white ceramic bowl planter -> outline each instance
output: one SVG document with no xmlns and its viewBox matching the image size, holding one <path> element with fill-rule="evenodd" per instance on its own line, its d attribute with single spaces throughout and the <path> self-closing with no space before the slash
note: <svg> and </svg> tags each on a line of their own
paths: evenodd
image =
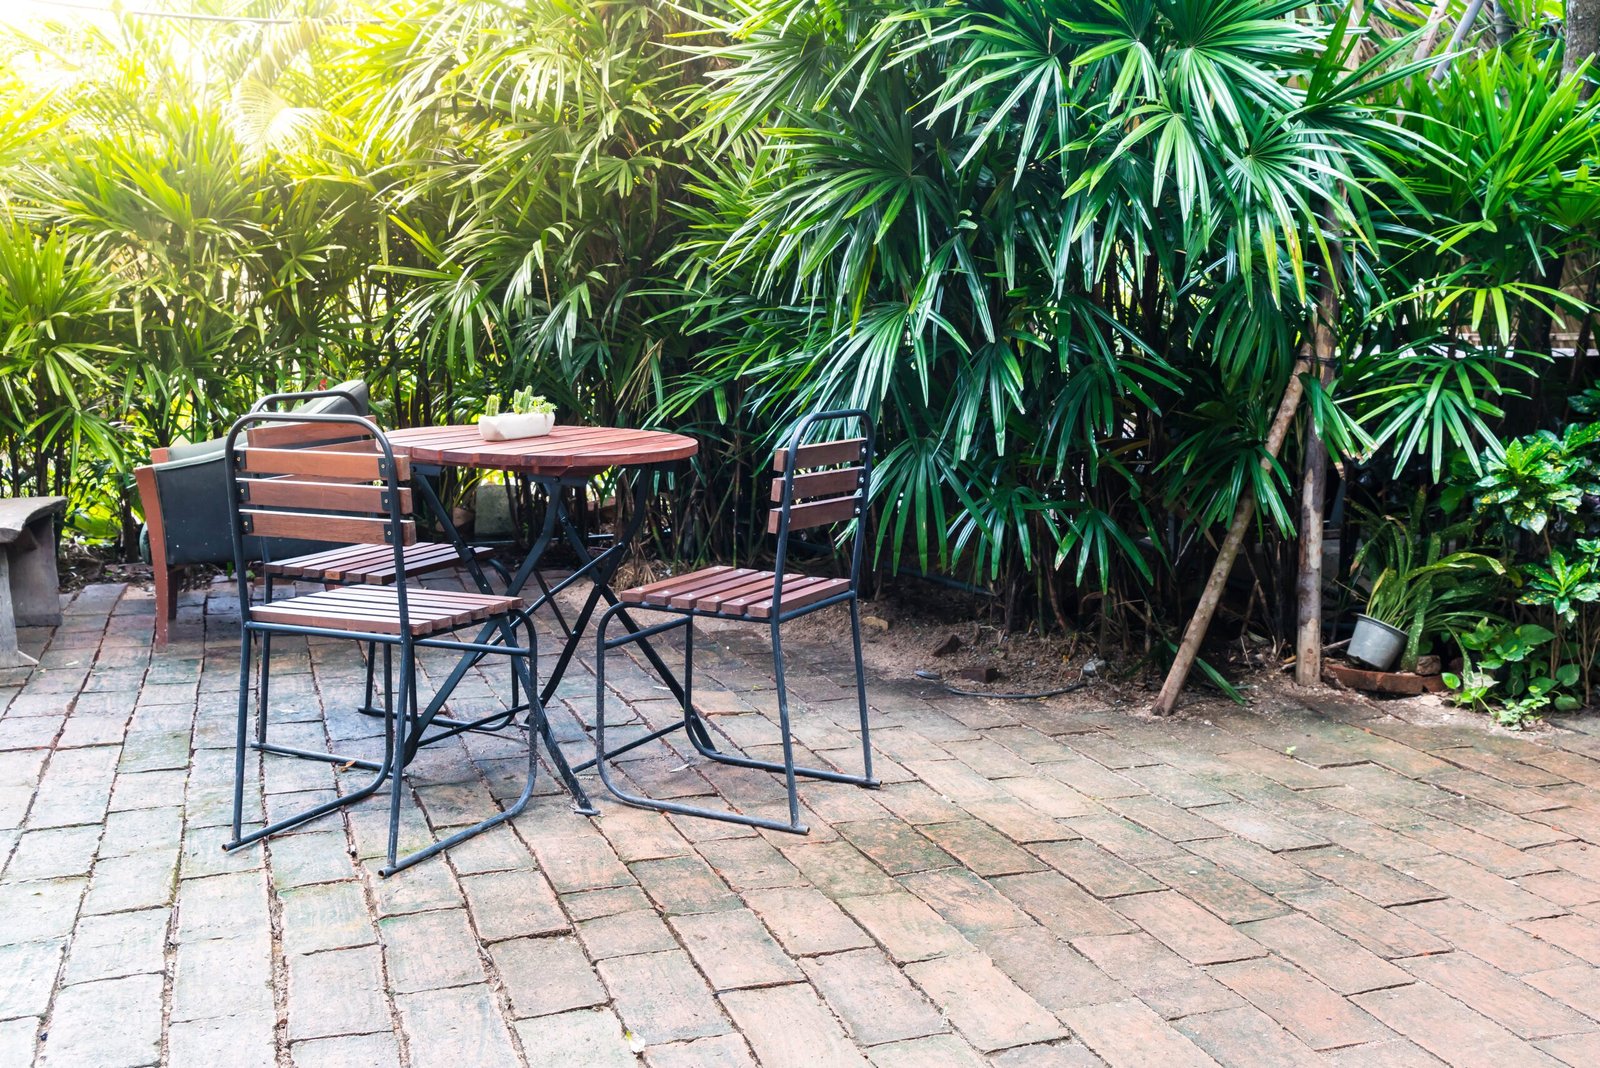
<svg viewBox="0 0 1600 1068">
<path fill-rule="evenodd" d="M 482 438 L 487 441 L 500 441 L 548 435 L 555 425 L 555 412 L 521 414 L 509 413 L 480 416 L 477 424 Z"/>
</svg>

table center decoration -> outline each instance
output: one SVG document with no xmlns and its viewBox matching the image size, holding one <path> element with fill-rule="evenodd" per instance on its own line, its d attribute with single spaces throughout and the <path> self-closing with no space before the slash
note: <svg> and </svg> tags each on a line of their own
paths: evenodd
<svg viewBox="0 0 1600 1068">
<path fill-rule="evenodd" d="M 484 410 L 477 423 L 482 438 L 487 441 L 502 441 L 549 435 L 555 424 L 555 405 L 541 395 L 534 395 L 531 387 L 526 387 L 512 394 L 510 412 L 502 414 L 500 394 L 491 394 L 486 398 Z"/>
</svg>

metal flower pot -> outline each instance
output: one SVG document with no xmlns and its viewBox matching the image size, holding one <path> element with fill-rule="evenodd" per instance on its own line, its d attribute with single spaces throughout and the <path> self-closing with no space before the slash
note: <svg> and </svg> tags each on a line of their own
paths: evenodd
<svg viewBox="0 0 1600 1068">
<path fill-rule="evenodd" d="M 1407 636 L 1405 631 L 1363 614 L 1357 614 L 1354 632 L 1346 651 L 1351 658 L 1380 671 L 1388 671 L 1404 649 Z"/>
</svg>

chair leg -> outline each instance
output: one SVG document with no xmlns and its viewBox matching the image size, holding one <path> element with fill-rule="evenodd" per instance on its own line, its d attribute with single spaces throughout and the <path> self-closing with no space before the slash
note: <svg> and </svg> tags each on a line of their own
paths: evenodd
<svg viewBox="0 0 1600 1068">
<path fill-rule="evenodd" d="M 375 668 L 376 648 L 375 643 L 368 642 L 366 646 L 366 655 L 364 697 L 359 712 L 370 715 L 377 712 L 374 702 Z M 389 653 L 389 648 L 386 644 L 385 649 L 386 658 Z"/>
<path fill-rule="evenodd" d="M 605 667 L 609 649 L 640 640 L 660 631 L 649 628 L 636 633 L 627 633 L 612 642 L 607 636 L 610 624 L 626 606 L 618 604 L 604 613 L 597 628 L 596 673 L 595 766 L 605 787 L 617 799 L 632 806 L 675 814 L 713 819 L 730 823 L 801 834 L 808 833 L 808 828 L 798 822 L 793 780 L 792 759 L 790 770 L 791 820 L 786 822 L 728 811 L 721 811 L 654 799 L 622 789 L 613 779 L 605 743 L 606 715 Z M 714 752 L 708 754 L 731 764 L 752 765 L 756 763 Z M 644 740 L 661 736 L 677 726 L 648 734 Z M 619 748 L 618 752 L 631 748 L 638 742 Z M 692 625 L 691 617 L 684 617 L 684 622 Z"/>
<path fill-rule="evenodd" d="M 527 768 L 524 786 L 518 798 L 506 809 L 475 824 L 397 860 L 392 857 L 379 874 L 386 877 L 440 853 L 460 842 L 519 815 L 530 802 L 536 784 L 537 764 L 537 743 L 544 714 L 542 706 L 538 703 L 536 675 L 536 639 L 530 622 L 525 621 L 528 634 L 527 655 L 529 678 L 533 684 L 528 715 L 523 723 L 527 738 Z M 518 654 L 509 654 L 508 659 L 514 677 L 518 674 L 516 660 Z M 508 641 L 514 632 L 507 628 Z"/>
<path fill-rule="evenodd" d="M 233 795 L 232 834 L 231 843 L 236 844 L 240 842 L 242 834 L 242 812 L 248 729 L 251 657 L 251 635 L 248 628 L 242 628 L 241 639 L 239 694 L 237 709 L 235 771 Z M 225 844 L 224 849 L 230 848 Z"/>
<path fill-rule="evenodd" d="M 786 684 L 783 665 L 781 642 L 781 629 L 775 617 L 771 627 L 771 633 L 783 760 L 791 824 L 799 826 L 799 805 Z"/>
<path fill-rule="evenodd" d="M 859 785 L 869 788 L 877 788 L 880 784 L 873 775 L 869 717 L 862 647 L 859 602 L 853 596 L 849 603 L 852 630 L 853 650 L 861 734 L 863 763 L 863 780 Z"/>
<path fill-rule="evenodd" d="M 260 639 L 261 651 L 261 668 L 258 681 L 256 739 L 258 745 L 265 744 L 267 736 L 271 642 L 271 632 L 263 632 Z M 263 596 L 265 601 L 270 602 L 272 597 L 272 575 L 264 576 Z"/>
<path fill-rule="evenodd" d="M 387 871 L 396 870 L 401 802 L 402 798 L 407 734 L 411 718 L 408 711 L 415 687 L 415 655 L 411 641 L 406 641 L 401 646 L 399 691 L 390 717 L 395 724 L 393 744 L 388 762 L 393 765 L 393 774 L 390 786 L 390 805 L 387 847 Z"/>
</svg>

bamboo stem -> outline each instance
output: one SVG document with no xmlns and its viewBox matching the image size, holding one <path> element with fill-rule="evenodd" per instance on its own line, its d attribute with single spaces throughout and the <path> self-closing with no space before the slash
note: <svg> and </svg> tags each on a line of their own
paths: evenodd
<svg viewBox="0 0 1600 1068">
<path fill-rule="evenodd" d="M 1182 639 L 1175 659 L 1152 710 L 1157 715 L 1170 715 L 1189 674 L 1222 596 L 1227 579 L 1235 562 L 1255 512 L 1256 502 L 1253 491 L 1246 489 L 1238 504 L 1233 520 L 1220 548 L 1217 559 Z M 1266 456 L 1261 459 L 1260 468 L 1268 472 L 1280 452 L 1303 395 L 1302 375 L 1310 369 L 1310 361 L 1303 357 L 1295 364 L 1265 443 Z"/>
</svg>

